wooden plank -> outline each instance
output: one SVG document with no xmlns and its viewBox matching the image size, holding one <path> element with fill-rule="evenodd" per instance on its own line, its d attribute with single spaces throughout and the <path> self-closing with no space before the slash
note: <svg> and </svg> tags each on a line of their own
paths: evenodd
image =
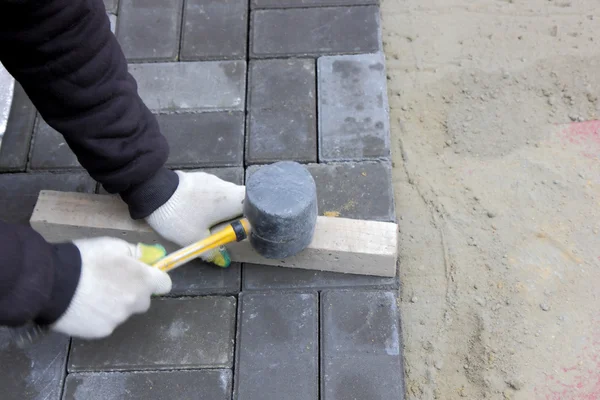
<svg viewBox="0 0 600 400">
<path fill-rule="evenodd" d="M 233 262 L 239 262 L 367 275 L 393 277 L 396 273 L 397 245 L 397 225 L 393 223 L 329 217 L 318 217 L 315 234 L 310 245 L 301 253 L 283 260 L 266 259 L 255 252 L 247 240 L 227 245 Z M 54 243 L 86 237 L 111 236 L 118 237 L 131 242 L 162 243 L 170 253 L 179 247 L 167 242 L 158 235 L 144 221 L 135 221 L 130 218 L 125 204 L 117 196 L 77 193 L 70 193 L 51 191 L 41 191 L 30 222 L 31 226 L 47 240 Z M 220 229 L 216 226 L 213 231 Z"/>
</svg>

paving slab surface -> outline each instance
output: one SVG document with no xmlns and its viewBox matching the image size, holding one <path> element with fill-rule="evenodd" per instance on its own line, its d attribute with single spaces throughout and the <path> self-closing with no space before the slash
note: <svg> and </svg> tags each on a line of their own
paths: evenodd
<svg viewBox="0 0 600 400">
<path fill-rule="evenodd" d="M 262 165 L 282 160 L 294 160 L 305 164 L 317 183 L 320 216 L 396 221 L 392 183 L 385 66 L 380 29 L 380 8 L 377 0 L 103 0 L 112 29 L 124 51 L 142 98 L 155 115 L 171 149 L 167 168 L 206 172 L 240 185 Z M 53 334 L 29 349 L 17 349 L 6 331 L 0 330 L 0 382 L 12 399 L 191 399 L 232 400 L 403 399 L 403 382 L 400 323 L 396 302 L 399 279 L 235 263 L 225 270 L 196 260 L 172 272 L 173 291 L 153 301 L 149 312 L 131 317 L 107 339 L 88 341 Z M 27 223 L 40 189 L 106 193 L 83 169 L 61 134 L 46 124 L 16 81 L 13 94 L 4 96 L 0 124 L 5 131 L 0 146 L 0 219 L 16 223 Z"/>
</svg>

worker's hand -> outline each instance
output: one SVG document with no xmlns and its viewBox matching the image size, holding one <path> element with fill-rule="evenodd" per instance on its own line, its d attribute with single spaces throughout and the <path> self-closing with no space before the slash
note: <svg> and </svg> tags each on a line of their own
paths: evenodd
<svg viewBox="0 0 600 400">
<path fill-rule="evenodd" d="M 210 236 L 210 228 L 219 223 L 240 217 L 243 212 L 243 202 L 245 195 L 245 187 L 225 181 L 211 174 L 200 172 L 191 172 L 175 171 L 179 176 L 179 186 L 169 200 L 146 219 L 150 226 L 163 237 L 181 246 L 186 246 Z M 229 257 L 226 251 L 215 251 L 202 255 L 201 259 L 225 267 L 229 265 Z"/>
<path fill-rule="evenodd" d="M 169 275 L 140 261 L 145 259 L 148 264 L 158 260 L 148 258 L 148 249 L 140 244 L 134 245 L 120 239 L 104 237 L 98 238 L 77 240 L 73 242 L 79 249 L 82 261 L 80 279 L 73 298 L 66 312 L 52 325 L 51 329 L 68 335 L 88 339 L 101 338 L 110 335 L 116 327 L 125 321 L 133 314 L 146 312 L 150 306 L 150 302 L 152 294 L 167 294 L 171 289 L 172 283 Z"/>
</svg>

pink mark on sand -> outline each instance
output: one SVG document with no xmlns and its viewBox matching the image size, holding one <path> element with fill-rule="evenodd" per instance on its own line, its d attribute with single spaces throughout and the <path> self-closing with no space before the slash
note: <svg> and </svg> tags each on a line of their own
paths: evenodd
<svg viewBox="0 0 600 400">
<path fill-rule="evenodd" d="M 576 361 L 573 365 L 565 366 L 555 369 L 560 372 L 553 374 L 547 374 L 543 383 L 535 387 L 535 398 L 539 400 L 600 400 L 600 314 L 594 318 L 591 337 L 586 337 L 586 343 L 588 343 L 577 356 Z"/>
<path fill-rule="evenodd" d="M 560 132 L 560 136 L 567 142 L 584 148 L 581 153 L 584 157 L 594 159 L 600 158 L 600 120 L 592 120 L 590 121 L 570 123 L 567 127 Z"/>
</svg>

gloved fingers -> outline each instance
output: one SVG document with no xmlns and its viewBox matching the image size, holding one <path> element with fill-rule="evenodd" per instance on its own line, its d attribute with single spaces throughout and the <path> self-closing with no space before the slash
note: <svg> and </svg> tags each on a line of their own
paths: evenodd
<svg viewBox="0 0 600 400">
<path fill-rule="evenodd" d="M 210 217 L 207 222 L 212 226 L 241 216 L 243 212 L 243 201 L 245 197 L 245 186 L 226 181 L 214 175 L 199 171 L 197 172 L 189 172 L 177 171 L 180 175 L 180 179 L 184 179 L 190 183 L 190 187 L 199 192 L 203 192 L 202 198 L 209 202 L 210 206 Z"/>
<path fill-rule="evenodd" d="M 214 264 L 220 267 L 228 268 L 231 263 L 231 260 L 227 249 L 223 246 L 217 248 L 210 250 L 200 255 L 199 258 L 205 262 Z M 208 237 L 212 233 L 208 229 L 199 233 L 204 237 Z"/>
<path fill-rule="evenodd" d="M 151 303 L 151 296 L 147 294 L 148 295 L 142 296 L 140 296 L 135 303 L 132 308 L 132 312 L 137 314 L 141 314 L 146 312 L 149 310 Z"/>
<path fill-rule="evenodd" d="M 227 182 L 223 182 L 221 187 L 216 189 L 220 195 L 216 197 L 217 204 L 214 204 L 213 211 L 210 219 L 208 222 L 211 226 L 240 217 L 243 213 L 243 203 L 245 196 L 245 187 L 237 185 Z"/>
<path fill-rule="evenodd" d="M 170 277 L 167 273 L 160 270 L 154 267 L 144 266 L 147 270 L 147 274 L 148 278 L 149 288 L 152 294 L 158 295 L 162 295 L 166 294 L 170 292 L 172 288 L 172 281 Z"/>
</svg>

